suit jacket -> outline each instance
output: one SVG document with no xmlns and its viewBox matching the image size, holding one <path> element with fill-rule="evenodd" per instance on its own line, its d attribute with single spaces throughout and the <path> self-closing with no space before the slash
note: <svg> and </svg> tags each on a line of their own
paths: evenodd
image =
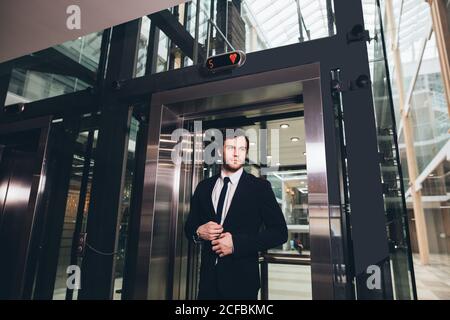
<svg viewBox="0 0 450 320">
<path fill-rule="evenodd" d="M 237 299 L 255 296 L 260 286 L 260 277 L 259 273 L 258 252 L 280 245 L 287 241 L 287 226 L 282 212 L 277 202 L 269 182 L 256 177 L 243 171 L 223 224 L 224 232 L 231 232 L 234 248 L 233 254 L 218 259 L 216 264 L 217 255 L 212 250 L 211 241 L 202 241 L 202 246 L 199 291 L 208 291 L 208 287 L 216 281 L 214 275 L 215 267 L 218 275 L 218 287 L 221 295 L 228 299 Z M 185 235 L 192 241 L 198 227 L 210 221 L 215 221 L 215 212 L 211 197 L 214 186 L 220 175 L 216 175 L 200 182 L 197 187 L 192 198 L 189 216 L 185 225 Z"/>
</svg>

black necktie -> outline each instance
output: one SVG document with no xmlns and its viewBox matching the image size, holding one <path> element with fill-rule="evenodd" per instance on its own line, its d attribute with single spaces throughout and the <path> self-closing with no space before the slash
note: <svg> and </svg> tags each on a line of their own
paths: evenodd
<svg viewBox="0 0 450 320">
<path fill-rule="evenodd" d="M 223 207 L 224 206 L 225 196 L 226 196 L 228 183 L 230 182 L 230 178 L 229 177 L 225 177 L 224 179 L 224 183 L 221 191 L 217 208 L 217 215 L 216 213 L 217 221 L 215 221 L 219 224 L 221 223 Z"/>
</svg>

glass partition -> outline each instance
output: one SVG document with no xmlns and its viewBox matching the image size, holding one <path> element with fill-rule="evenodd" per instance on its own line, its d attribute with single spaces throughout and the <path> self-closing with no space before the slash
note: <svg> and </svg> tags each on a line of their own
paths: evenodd
<svg viewBox="0 0 450 320">
<path fill-rule="evenodd" d="M 409 236 L 408 216 L 406 209 L 398 145 L 394 106 L 392 102 L 392 94 L 387 66 L 387 61 L 383 30 L 381 24 L 381 13 L 376 1 L 365 0 L 365 21 L 372 37 L 378 37 L 368 45 L 369 55 L 377 130 L 378 145 L 380 160 L 380 166 L 385 206 L 386 226 L 390 256 L 390 266 L 392 278 L 393 294 L 394 299 L 409 300 L 414 298 L 413 286 L 415 287 Z"/>
<path fill-rule="evenodd" d="M 157 73 L 194 64 L 194 52 L 183 52 L 180 48 L 190 47 L 191 41 L 198 44 L 198 62 L 204 61 L 207 57 L 235 50 L 241 50 L 247 53 L 333 36 L 335 31 L 333 0 L 235 0 L 231 1 L 221 0 L 194 0 L 167 10 L 176 19 L 163 22 L 159 19 L 155 20 L 158 28 L 162 30 L 177 24 L 187 31 L 177 39 L 161 36 L 158 44 Z"/>
<path fill-rule="evenodd" d="M 97 71 L 100 57 L 102 37 L 103 32 L 96 32 L 67 42 L 21 57 L 14 60 L 14 67 L 11 74 L 5 106 L 21 103 L 26 103 L 83 90 L 89 87 L 94 87 L 97 77 Z"/>
</svg>

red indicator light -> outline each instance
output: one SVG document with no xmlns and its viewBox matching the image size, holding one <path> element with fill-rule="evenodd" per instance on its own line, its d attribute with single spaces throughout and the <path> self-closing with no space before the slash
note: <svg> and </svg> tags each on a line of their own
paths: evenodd
<svg viewBox="0 0 450 320">
<path fill-rule="evenodd" d="M 241 66 L 245 63 L 246 57 L 244 52 L 238 50 L 238 51 L 229 52 L 227 53 L 211 57 L 208 58 L 204 66 L 208 72 L 213 73 L 224 71 L 237 68 Z"/>
<path fill-rule="evenodd" d="M 232 63 L 234 64 L 236 60 L 238 55 L 236 54 L 238 53 L 231 53 L 229 57 Z"/>
</svg>

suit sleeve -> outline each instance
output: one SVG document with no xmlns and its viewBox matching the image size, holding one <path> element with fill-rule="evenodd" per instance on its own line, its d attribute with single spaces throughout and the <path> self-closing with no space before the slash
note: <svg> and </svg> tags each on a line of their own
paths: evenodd
<svg viewBox="0 0 450 320">
<path fill-rule="evenodd" d="M 200 192 L 198 186 L 197 187 L 193 196 L 192 196 L 190 204 L 190 210 L 184 229 L 186 237 L 191 241 L 193 241 L 195 235 L 197 230 L 201 223 L 200 216 L 200 203 L 199 194 Z"/>
<path fill-rule="evenodd" d="M 265 181 L 261 192 L 260 213 L 265 227 L 255 238 L 245 234 L 238 234 L 232 235 L 234 250 L 233 255 L 237 257 L 242 257 L 256 254 L 260 251 L 264 251 L 282 244 L 286 242 L 288 235 L 286 222 L 271 187 L 270 182 Z"/>
</svg>

